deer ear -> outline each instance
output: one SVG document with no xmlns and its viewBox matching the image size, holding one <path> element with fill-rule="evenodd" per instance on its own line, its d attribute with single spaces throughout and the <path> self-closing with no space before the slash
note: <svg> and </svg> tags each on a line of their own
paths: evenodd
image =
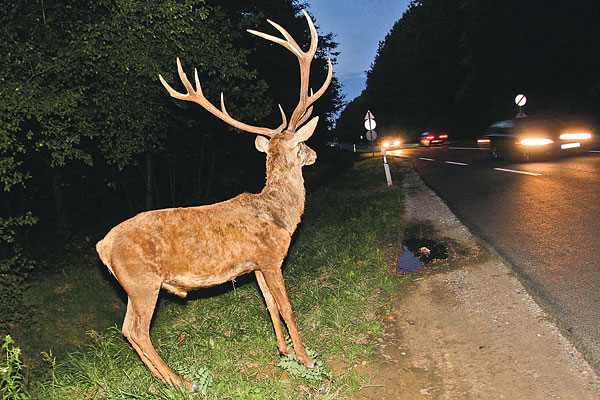
<svg viewBox="0 0 600 400">
<path fill-rule="evenodd" d="M 256 149 L 262 152 L 267 153 L 267 152 L 269 141 L 270 140 L 265 137 L 260 135 L 258 135 L 255 140 L 255 145 Z"/>
<path fill-rule="evenodd" d="M 304 125 L 295 133 L 294 140 L 297 144 L 305 141 L 309 139 L 313 134 L 318 122 L 319 117 L 315 117 Z"/>
</svg>

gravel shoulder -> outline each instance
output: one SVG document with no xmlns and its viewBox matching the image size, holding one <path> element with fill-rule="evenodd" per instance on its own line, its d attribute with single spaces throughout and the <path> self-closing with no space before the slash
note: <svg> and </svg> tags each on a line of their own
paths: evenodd
<svg viewBox="0 0 600 400">
<path fill-rule="evenodd" d="M 440 199 L 422 181 L 414 171 L 409 170 L 404 181 L 406 210 L 405 219 L 448 247 L 450 257 L 426 267 L 413 276 L 413 282 L 402 289 L 395 304 L 390 305 L 383 340 L 379 343 L 377 360 L 362 366 L 360 373 L 366 378 L 365 386 L 357 393 L 357 398 L 368 399 L 525 399 L 600 399 L 600 379 L 581 355 L 558 330 L 550 318 L 535 302 L 510 269 L 494 251 L 471 234 Z M 399 255 L 389 254 L 391 262 Z"/>
</svg>

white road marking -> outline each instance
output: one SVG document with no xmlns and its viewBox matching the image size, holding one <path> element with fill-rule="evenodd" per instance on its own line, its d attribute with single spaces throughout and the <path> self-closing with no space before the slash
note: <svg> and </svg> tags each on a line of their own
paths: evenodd
<svg viewBox="0 0 600 400">
<path fill-rule="evenodd" d="M 508 172 L 522 174 L 534 176 L 541 176 L 542 174 L 530 172 L 514 170 L 501 168 L 494 168 L 494 170 L 506 172 Z"/>
<path fill-rule="evenodd" d="M 463 166 L 468 166 L 469 164 L 458 162 L 449 161 L 445 161 L 446 164 L 458 165 Z"/>
<path fill-rule="evenodd" d="M 435 161 L 435 159 L 426 158 L 422 157 L 419 158 L 419 159 L 427 161 Z"/>
<path fill-rule="evenodd" d="M 448 147 L 448 149 L 455 150 L 483 150 L 487 151 L 489 149 L 484 148 L 472 147 Z"/>
</svg>

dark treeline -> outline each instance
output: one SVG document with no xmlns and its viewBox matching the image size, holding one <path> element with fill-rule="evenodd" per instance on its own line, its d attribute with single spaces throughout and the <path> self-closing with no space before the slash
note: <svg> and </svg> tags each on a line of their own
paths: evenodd
<svg viewBox="0 0 600 400">
<path fill-rule="evenodd" d="M 12 289 L 16 296 L 25 271 L 32 265 L 24 249 L 44 243 L 32 242 L 32 238 L 66 238 L 85 232 L 95 239 L 121 220 L 147 209 L 204 204 L 224 199 L 244 191 L 259 191 L 264 183 L 264 155 L 254 150 L 254 135 L 235 131 L 195 104 L 172 100 L 157 78 L 159 73 L 177 90 L 183 90 L 176 69 L 176 57 L 180 57 L 188 78 L 193 76 L 193 67 L 197 67 L 205 96 L 218 106 L 220 94 L 223 90 L 228 112 L 236 119 L 256 126 L 277 127 L 280 123 L 279 102 L 289 117 L 298 99 L 299 81 L 297 59 L 285 49 L 245 32 L 249 28 L 279 35 L 265 18 L 281 23 L 305 49 L 309 39 L 307 24 L 300 11 L 302 5 L 294 0 L 182 0 L 152 1 L 98 0 L 59 1 L 47 0 L 0 0 L 0 176 L 2 188 L 0 207 L 0 284 L 4 300 Z M 333 116 L 341 106 L 340 88 L 335 77 L 327 94 L 316 103 L 314 113 L 322 118 L 310 144 L 317 148 L 326 141 Z M 327 57 L 335 58 L 335 45 L 330 34 L 321 37 L 318 58 L 313 62 L 312 81 L 320 85 L 325 78 Z M 14 302 L 0 300 L 4 317 Z"/>
<path fill-rule="evenodd" d="M 600 2 L 588 0 L 563 1 L 471 0 L 415 0 L 380 45 L 377 55 L 368 74 L 367 86 L 364 92 L 347 106 L 338 120 L 336 130 L 339 137 L 355 140 L 365 132 L 362 124 L 366 109 L 371 109 L 377 118 L 379 135 L 402 133 L 413 140 L 422 130 L 437 129 L 448 130 L 456 138 L 474 137 L 493 121 L 512 118 L 518 112 L 513 100 L 519 92 L 529 97 L 524 112 L 531 114 L 569 114 L 586 115 L 597 118 L 600 107 L 600 30 L 598 26 Z"/>
</svg>

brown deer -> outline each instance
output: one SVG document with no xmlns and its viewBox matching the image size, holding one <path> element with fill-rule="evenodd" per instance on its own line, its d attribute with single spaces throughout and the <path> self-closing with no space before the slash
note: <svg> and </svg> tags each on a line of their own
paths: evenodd
<svg viewBox="0 0 600 400">
<path fill-rule="evenodd" d="M 313 164 L 317 154 L 304 143 L 313 133 L 318 121 L 318 116 L 308 122 L 312 109 L 312 103 L 324 94 L 332 78 L 332 66 L 329 60 L 327 79 L 316 93 L 309 93 L 310 66 L 317 49 L 317 34 L 313 22 L 304 10 L 311 35 L 310 49 L 304 52 L 285 29 L 269 20 L 285 39 L 250 30 L 249 32 L 281 45 L 296 55 L 300 66 L 300 92 L 299 101 L 287 125 L 285 114 L 280 105 L 283 122 L 277 129 L 251 126 L 235 120 L 227 113 L 221 92 L 221 109 L 216 108 L 203 95 L 196 69 L 195 74 L 195 90 L 187 78 L 177 58 L 178 74 L 187 92 L 183 94 L 176 91 L 159 75 L 161 81 L 172 97 L 197 103 L 214 115 L 236 128 L 251 133 L 258 134 L 255 143 L 257 149 L 266 153 L 266 185 L 259 194 L 244 193 L 224 202 L 198 207 L 164 209 L 144 212 L 117 225 L 96 246 L 99 256 L 127 293 L 128 301 L 122 332 L 153 374 L 167 384 L 174 385 L 183 383 L 188 390 L 194 391 L 198 388 L 193 382 L 182 379 L 171 370 L 155 351 L 149 336 L 150 325 L 160 289 L 165 289 L 184 298 L 189 290 L 221 284 L 253 270 L 272 319 L 280 353 L 288 355 L 293 351 L 287 347 L 282 330 L 280 313 L 286 323 L 298 360 L 307 367 L 313 368 L 314 364 L 303 345 L 294 321 L 282 274 L 281 266 L 304 209 L 305 193 L 302 166 Z"/>
</svg>

